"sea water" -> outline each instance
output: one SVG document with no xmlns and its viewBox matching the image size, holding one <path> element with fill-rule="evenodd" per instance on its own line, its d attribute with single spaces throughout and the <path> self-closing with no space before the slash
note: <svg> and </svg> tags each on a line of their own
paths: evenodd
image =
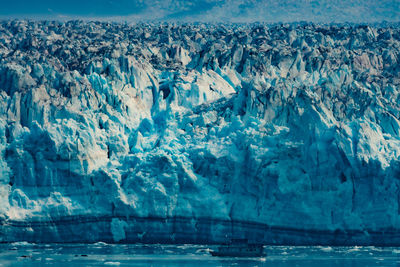
<svg viewBox="0 0 400 267">
<path fill-rule="evenodd" d="M 209 252 L 217 247 L 213 245 L 170 245 L 154 244 L 150 245 L 142 244 L 107 244 L 103 243 L 87 244 L 32 244 L 24 243 L 0 244 L 0 266 L 121 266 L 242 266 L 321 266 L 400 266 L 400 248 L 386 247 L 323 247 L 315 246 L 311 247 L 305 246 L 266 246 L 265 250 L 268 256 L 256 258 L 226 258 L 212 257 Z"/>
</svg>

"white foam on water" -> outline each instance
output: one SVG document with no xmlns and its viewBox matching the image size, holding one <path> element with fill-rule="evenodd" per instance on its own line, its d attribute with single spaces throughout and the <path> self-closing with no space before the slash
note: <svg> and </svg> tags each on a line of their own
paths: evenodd
<svg viewBox="0 0 400 267">
<path fill-rule="evenodd" d="M 14 242 L 10 244 L 13 246 L 31 246 L 35 245 L 35 243 L 31 243 L 24 241 L 20 241 L 22 242 Z"/>
<path fill-rule="evenodd" d="M 353 247 L 348 249 L 347 251 L 348 253 L 353 252 L 361 251 L 360 250 L 361 247 L 359 246 L 355 246 Z"/>
<path fill-rule="evenodd" d="M 333 248 L 328 246 L 329 247 L 321 247 L 321 251 L 328 252 L 332 252 L 333 250 Z"/>
</svg>

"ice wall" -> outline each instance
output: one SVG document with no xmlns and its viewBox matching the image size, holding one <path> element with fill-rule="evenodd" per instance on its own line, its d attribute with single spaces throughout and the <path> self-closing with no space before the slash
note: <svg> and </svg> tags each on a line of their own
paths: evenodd
<svg viewBox="0 0 400 267">
<path fill-rule="evenodd" d="M 399 131 L 399 60 L 400 30 L 396 27 L 379 28 L 360 25 L 323 26 L 304 24 L 266 26 L 262 25 L 232 25 L 186 24 L 134 25 L 101 23 L 4 21 L 0 25 L 0 241 L 63 242 L 221 242 L 230 237 L 245 237 L 262 242 L 286 244 L 400 244 L 399 165 L 400 146 Z"/>
</svg>

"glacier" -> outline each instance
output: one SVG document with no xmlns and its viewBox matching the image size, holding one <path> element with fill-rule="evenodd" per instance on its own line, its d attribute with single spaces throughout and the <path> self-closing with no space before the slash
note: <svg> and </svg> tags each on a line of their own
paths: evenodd
<svg viewBox="0 0 400 267">
<path fill-rule="evenodd" d="M 216 24 L 188 23 L 133 24 L 72 21 L 67 22 L 13 20 L 0 23 L 0 242 L 80 242 L 219 243 L 230 237 L 242 237 L 269 244 L 400 245 L 400 121 L 400 54 L 400 27 L 396 25 L 317 24 L 305 23 L 279 24 Z"/>
</svg>

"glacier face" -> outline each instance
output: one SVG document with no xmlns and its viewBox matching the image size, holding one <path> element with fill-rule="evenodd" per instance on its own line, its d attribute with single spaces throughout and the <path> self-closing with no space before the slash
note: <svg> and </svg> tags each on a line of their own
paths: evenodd
<svg viewBox="0 0 400 267">
<path fill-rule="evenodd" d="M 0 241 L 61 242 L 221 242 L 232 236 L 279 244 L 400 244 L 399 156 L 400 152 L 399 59 L 400 29 L 396 27 L 375 27 L 359 25 L 341 25 L 321 26 L 310 24 L 275 25 L 141 24 L 133 25 L 110 23 L 4 21 L 0 25 Z"/>
</svg>

